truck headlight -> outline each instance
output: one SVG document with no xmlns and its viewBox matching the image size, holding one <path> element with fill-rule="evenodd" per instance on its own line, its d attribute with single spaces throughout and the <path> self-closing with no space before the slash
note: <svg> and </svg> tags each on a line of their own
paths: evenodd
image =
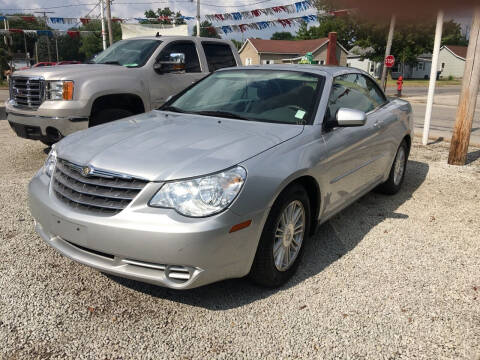
<svg viewBox="0 0 480 360">
<path fill-rule="evenodd" d="M 162 187 L 153 197 L 148 204 L 153 207 L 169 208 L 174 209 L 180 214 L 191 217 L 204 217 L 219 213 L 224 210 L 232 203 L 239 193 L 246 179 L 246 171 L 243 167 L 237 166 L 237 167 L 215 174 L 198 178 L 166 183 Z"/>
<path fill-rule="evenodd" d="M 46 81 L 46 90 L 45 88 L 46 96 L 46 100 L 73 100 L 74 81 Z"/>
<path fill-rule="evenodd" d="M 50 151 L 44 164 L 43 170 L 46 175 L 50 177 L 52 176 L 55 169 L 57 160 L 57 156 L 55 148 L 55 145 L 53 145 Z"/>
</svg>

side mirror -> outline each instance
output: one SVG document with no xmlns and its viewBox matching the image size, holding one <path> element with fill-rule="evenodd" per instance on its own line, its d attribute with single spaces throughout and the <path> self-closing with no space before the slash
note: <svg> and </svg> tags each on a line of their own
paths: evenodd
<svg viewBox="0 0 480 360">
<path fill-rule="evenodd" d="M 178 72 L 185 72 L 185 53 L 170 53 L 168 60 L 164 61 L 162 60 L 155 63 L 153 68 L 157 72 L 161 74 L 165 73 Z"/>
<path fill-rule="evenodd" d="M 353 109 L 345 108 L 340 108 L 336 114 L 336 126 L 343 127 L 352 127 L 361 126 L 365 125 L 367 118 L 366 113 L 362 111 Z"/>
</svg>

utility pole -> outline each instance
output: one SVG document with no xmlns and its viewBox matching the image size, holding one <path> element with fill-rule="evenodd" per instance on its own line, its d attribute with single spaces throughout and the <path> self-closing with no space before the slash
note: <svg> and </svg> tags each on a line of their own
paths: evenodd
<svg viewBox="0 0 480 360">
<path fill-rule="evenodd" d="M 47 23 L 47 19 L 48 19 L 46 14 L 49 13 L 47 14 L 55 13 L 52 11 L 40 11 L 38 12 L 34 12 L 36 13 L 43 14 L 43 16 L 45 23 L 45 29 L 47 30 L 48 28 Z M 51 62 L 51 57 L 50 40 L 49 36 L 47 34 L 47 43 L 48 57 L 48 61 Z"/>
<path fill-rule="evenodd" d="M 58 43 L 58 37 L 55 37 L 55 41 L 56 53 L 56 61 L 59 62 L 59 58 Z"/>
<path fill-rule="evenodd" d="M 106 7 L 107 17 L 107 21 L 109 36 L 109 45 L 111 46 L 113 43 L 112 23 L 111 16 L 111 0 L 106 0 Z"/>
<path fill-rule="evenodd" d="M 423 136 L 422 141 L 423 145 L 427 145 L 428 141 L 430 125 L 434 96 L 437 74 L 438 68 L 438 64 L 439 52 L 441 43 L 443 27 L 443 20 L 444 14 L 442 10 L 438 11 L 437 19 L 434 46 L 432 57 L 431 70 L 430 74 L 428 94 L 425 117 L 424 123 Z"/>
<path fill-rule="evenodd" d="M 466 161 L 471 132 L 479 88 L 480 78 L 480 6 L 475 6 L 467 53 L 461 91 L 450 148 L 448 164 L 455 165 L 465 165 Z"/>
<path fill-rule="evenodd" d="M 104 6 L 104 0 L 100 0 L 100 4 L 101 22 L 102 36 L 102 40 L 103 50 L 106 50 L 107 46 L 106 45 L 106 40 L 105 25 Z"/>
<path fill-rule="evenodd" d="M 197 0 L 197 13 L 196 17 L 197 33 L 197 37 L 200 37 L 200 0 Z"/>
<path fill-rule="evenodd" d="M 395 15 L 392 15 L 389 30 L 385 54 L 383 67 L 382 71 L 381 82 L 382 85 L 384 90 L 386 89 L 386 82 L 387 68 L 385 65 L 385 60 L 388 55 L 392 55 L 390 53 L 393 40 L 394 31 L 396 19 Z"/>
</svg>

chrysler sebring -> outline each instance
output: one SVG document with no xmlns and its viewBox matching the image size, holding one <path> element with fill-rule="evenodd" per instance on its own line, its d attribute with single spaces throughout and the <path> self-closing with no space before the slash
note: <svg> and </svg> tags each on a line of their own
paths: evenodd
<svg viewBox="0 0 480 360">
<path fill-rule="evenodd" d="M 280 286 L 292 276 L 300 264 L 306 242 L 317 226 L 374 188 L 387 194 L 398 193 L 403 182 L 412 136 L 412 115 L 409 103 L 400 99 L 389 99 L 369 75 L 357 69 L 301 65 L 274 65 L 222 69 L 173 97 L 158 110 L 91 128 L 68 136 L 52 147 L 44 165 L 29 183 L 29 204 L 39 235 L 51 246 L 69 258 L 107 273 L 177 289 L 187 289 L 228 278 L 248 276 L 255 282 L 270 287 Z"/>
</svg>

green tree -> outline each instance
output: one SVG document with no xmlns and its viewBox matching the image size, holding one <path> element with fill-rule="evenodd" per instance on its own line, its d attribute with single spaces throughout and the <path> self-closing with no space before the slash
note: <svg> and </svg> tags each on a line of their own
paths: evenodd
<svg viewBox="0 0 480 360">
<path fill-rule="evenodd" d="M 444 23 L 443 28 L 442 41 L 442 45 L 455 45 L 468 46 L 468 41 L 465 35 L 462 34 L 461 25 L 452 20 Z"/>
<path fill-rule="evenodd" d="M 298 30 L 297 29 L 296 38 L 298 40 L 304 40 L 311 39 L 311 35 L 306 22 L 304 21 L 302 21 L 302 22 Z"/>
<path fill-rule="evenodd" d="M 175 17 L 175 22 L 174 20 L 175 25 L 179 25 L 186 24 L 185 20 L 182 17 L 181 19 L 182 15 L 180 11 L 175 13 L 168 7 L 164 8 L 158 8 L 156 12 L 152 10 L 146 10 L 144 13 L 146 18 L 151 19 L 156 19 L 160 17 Z M 169 20 L 147 20 L 149 21 L 144 21 L 141 23 L 167 24 L 169 24 L 173 23 Z"/>
<path fill-rule="evenodd" d="M 321 18 L 318 26 L 312 26 L 309 30 L 310 38 L 314 39 L 317 38 L 327 37 L 330 32 L 337 32 L 337 41 L 343 46 L 349 49 L 354 46 L 357 39 L 358 26 L 356 22 L 353 18 L 349 17 L 338 17 L 330 16 Z"/>
<path fill-rule="evenodd" d="M 295 37 L 289 32 L 276 32 L 272 34 L 271 39 L 272 40 L 295 40 Z"/>
<path fill-rule="evenodd" d="M 95 33 L 89 34 L 81 37 L 80 41 L 81 45 L 79 49 L 79 53 L 84 55 L 85 59 L 89 59 L 103 50 L 102 44 L 101 27 L 101 21 L 92 21 L 78 28 L 78 30 L 85 31 L 95 31 Z M 112 23 L 113 41 L 115 42 L 121 40 L 122 36 L 121 27 L 119 23 Z"/>
<path fill-rule="evenodd" d="M 231 39 L 232 42 L 235 46 L 238 51 L 241 47 L 242 47 L 243 43 L 234 39 Z"/>
<path fill-rule="evenodd" d="M 213 24 L 207 21 L 203 21 L 200 25 L 200 36 L 202 37 L 217 38 L 221 38 L 216 29 L 211 25 Z M 193 35 L 196 36 L 197 34 L 197 28 L 196 24 L 193 28 Z"/>
</svg>

